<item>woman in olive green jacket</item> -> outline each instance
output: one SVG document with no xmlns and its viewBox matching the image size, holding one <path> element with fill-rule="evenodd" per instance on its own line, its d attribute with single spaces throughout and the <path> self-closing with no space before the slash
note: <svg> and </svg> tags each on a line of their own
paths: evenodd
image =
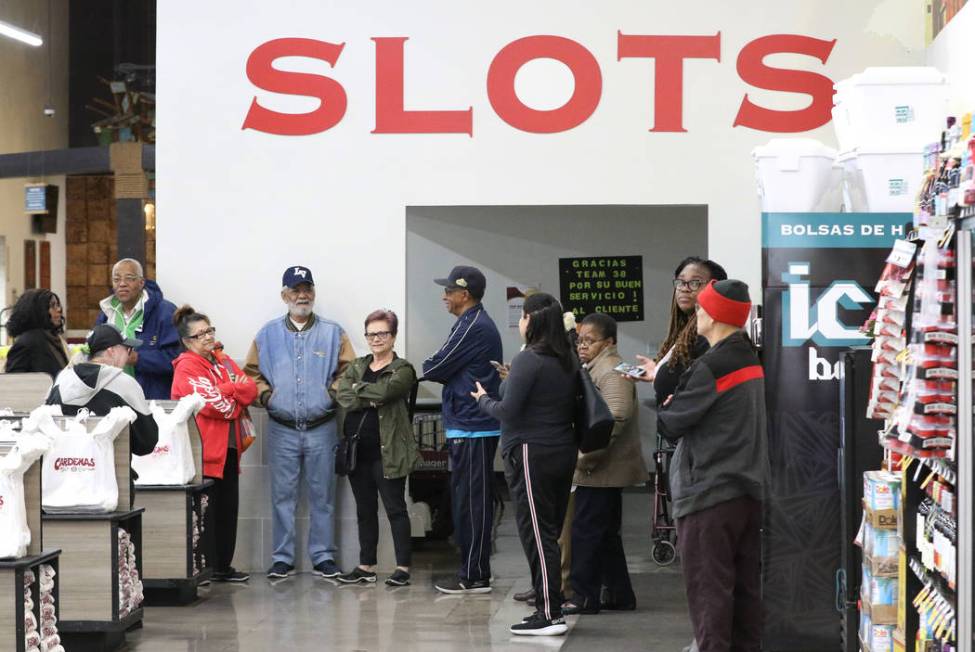
<svg viewBox="0 0 975 652">
<path fill-rule="evenodd" d="M 413 366 L 393 352 L 399 321 L 392 311 L 377 310 L 365 319 L 365 337 L 372 353 L 351 362 L 337 380 L 334 393 L 339 407 L 339 433 L 345 437 L 358 437 L 356 469 L 348 476 L 356 500 L 360 550 L 360 564 L 350 572 L 336 578 L 343 583 L 375 582 L 379 531 L 377 494 L 382 499 L 392 530 L 397 567 L 385 583 L 398 586 L 410 584 L 411 526 L 405 500 L 406 479 L 419 457 L 409 413 L 409 399 L 417 378 Z"/>
</svg>

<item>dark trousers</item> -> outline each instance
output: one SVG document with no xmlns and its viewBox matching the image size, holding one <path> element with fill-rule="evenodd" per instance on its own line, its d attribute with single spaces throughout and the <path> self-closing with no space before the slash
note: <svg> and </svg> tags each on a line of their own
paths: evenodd
<svg viewBox="0 0 975 652">
<path fill-rule="evenodd" d="M 360 549 L 360 565 L 371 566 L 377 564 L 377 550 L 379 534 L 378 511 L 378 497 L 381 497 L 391 527 L 397 566 L 409 567 L 411 560 L 411 525 L 405 499 L 405 490 L 406 478 L 388 479 L 384 477 L 382 458 L 358 464 L 353 473 L 348 476 L 356 503 L 358 534 Z"/>
<path fill-rule="evenodd" d="M 218 573 L 225 572 L 232 566 L 236 543 L 239 500 L 239 486 L 238 463 L 236 449 L 228 450 L 222 478 L 209 477 L 215 483 L 210 489 L 209 521 L 214 550 L 211 556 L 213 570 Z"/>
<path fill-rule="evenodd" d="M 750 497 L 740 497 L 677 519 L 678 543 L 685 580 L 691 621 L 700 652 L 759 652 L 762 626 L 761 584 L 760 576 L 762 503 Z"/>
<path fill-rule="evenodd" d="M 470 581 L 489 580 L 491 576 L 490 560 L 494 511 L 493 467 L 499 436 L 474 438 L 452 438 L 448 440 L 450 470 L 450 482 L 455 541 L 460 550 L 461 560 L 458 576 L 462 579 Z"/>
<path fill-rule="evenodd" d="M 516 521 L 520 539 L 530 567 L 533 586 L 536 592 L 536 607 L 548 619 L 561 618 L 563 597 L 561 589 L 561 555 L 558 541 L 565 516 L 578 450 L 573 446 L 555 447 L 521 444 L 510 449 L 504 457 L 506 478 L 516 511 Z"/>
<path fill-rule="evenodd" d="M 572 552 L 571 561 L 571 584 L 576 603 L 589 608 L 599 608 L 601 587 L 607 586 L 610 601 L 622 605 L 635 603 L 635 597 L 628 572 L 621 534 L 622 508 L 622 489 L 577 486 L 574 497 L 575 511 L 571 529 Z"/>
</svg>

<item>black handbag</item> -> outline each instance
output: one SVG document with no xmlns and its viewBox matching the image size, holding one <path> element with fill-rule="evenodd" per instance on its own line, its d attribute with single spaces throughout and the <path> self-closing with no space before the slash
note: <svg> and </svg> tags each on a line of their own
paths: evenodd
<svg viewBox="0 0 975 652">
<path fill-rule="evenodd" d="M 609 444 L 615 422 L 614 418 L 606 402 L 599 391 L 595 386 L 587 369 L 580 365 L 577 376 L 577 395 L 575 421 L 575 429 L 578 448 L 583 454 L 606 448 Z"/>
<path fill-rule="evenodd" d="M 363 415 L 355 432 L 351 437 L 347 436 L 343 436 L 340 441 L 337 448 L 335 458 L 335 474 L 342 476 L 347 476 L 355 471 L 357 464 L 357 452 L 359 440 L 359 434 L 366 417 L 366 412 L 363 410 Z"/>
</svg>

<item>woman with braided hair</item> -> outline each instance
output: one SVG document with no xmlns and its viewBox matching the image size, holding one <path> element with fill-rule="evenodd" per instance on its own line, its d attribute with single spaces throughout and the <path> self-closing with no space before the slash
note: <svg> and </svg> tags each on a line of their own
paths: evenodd
<svg viewBox="0 0 975 652">
<path fill-rule="evenodd" d="M 707 340 L 698 334 L 695 315 L 698 294 L 712 280 L 727 280 L 727 274 L 722 266 L 713 261 L 691 256 L 681 261 L 675 270 L 673 282 L 674 292 L 671 304 L 668 332 L 655 358 L 651 359 L 643 356 L 637 356 L 639 364 L 647 372 L 636 379 L 647 382 L 653 382 L 658 408 L 674 391 L 681 375 L 693 361 L 705 353 L 709 347 Z"/>
</svg>

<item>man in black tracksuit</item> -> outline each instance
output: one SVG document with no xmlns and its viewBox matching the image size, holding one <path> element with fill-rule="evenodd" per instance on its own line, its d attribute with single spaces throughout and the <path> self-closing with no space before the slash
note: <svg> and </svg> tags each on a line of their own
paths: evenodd
<svg viewBox="0 0 975 652">
<path fill-rule="evenodd" d="M 760 568 L 762 506 L 769 476 L 763 370 L 752 345 L 741 329 L 747 321 L 750 307 L 747 284 L 734 280 L 712 282 L 698 297 L 697 326 L 699 334 L 707 338 L 711 348 L 684 373 L 673 396 L 668 398 L 658 414 L 658 430 L 665 438 L 679 442 L 670 469 L 671 490 L 692 624 L 700 652 L 757 652 L 760 648 L 762 618 Z"/>
</svg>

